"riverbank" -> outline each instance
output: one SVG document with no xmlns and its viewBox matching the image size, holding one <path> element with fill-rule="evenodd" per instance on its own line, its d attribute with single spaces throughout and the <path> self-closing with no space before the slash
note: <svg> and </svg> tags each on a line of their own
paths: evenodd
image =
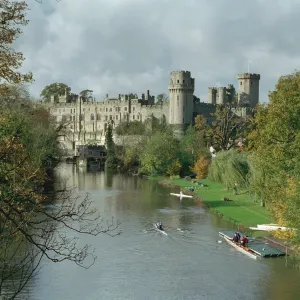
<svg viewBox="0 0 300 300">
<path fill-rule="evenodd" d="M 254 201 L 248 193 L 247 191 L 241 191 L 237 190 L 237 195 L 234 195 L 234 190 L 226 190 L 226 188 L 220 184 L 211 181 L 207 179 L 199 180 L 187 180 L 183 178 L 178 179 L 178 178 L 173 179 L 171 178 L 161 177 L 156 179 L 161 183 L 165 185 L 174 186 L 174 192 L 180 192 L 181 189 L 186 194 L 193 194 L 195 198 L 202 201 L 212 212 L 216 213 L 228 221 L 233 223 L 240 227 L 244 227 L 248 228 L 259 224 L 272 223 L 273 221 L 269 213 L 266 208 L 260 206 L 260 203 Z M 225 197 L 230 201 L 223 201 Z M 188 191 L 192 188 L 193 192 Z"/>
</svg>

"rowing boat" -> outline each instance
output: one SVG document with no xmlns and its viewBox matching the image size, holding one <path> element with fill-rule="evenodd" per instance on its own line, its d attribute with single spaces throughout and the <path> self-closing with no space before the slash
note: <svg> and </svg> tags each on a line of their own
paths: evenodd
<svg viewBox="0 0 300 300">
<path fill-rule="evenodd" d="M 153 225 L 156 230 L 165 235 L 169 235 L 163 230 L 160 230 L 157 225 L 157 224 L 154 223 Z"/>
<path fill-rule="evenodd" d="M 182 194 L 170 193 L 170 195 L 176 196 L 182 198 L 193 198 L 193 196 L 189 195 Z"/>
<path fill-rule="evenodd" d="M 239 251 L 254 259 L 257 259 L 258 255 L 252 251 L 247 247 L 241 245 L 234 242 L 230 239 L 224 235 L 223 234 L 223 238 L 232 246 Z"/>
</svg>

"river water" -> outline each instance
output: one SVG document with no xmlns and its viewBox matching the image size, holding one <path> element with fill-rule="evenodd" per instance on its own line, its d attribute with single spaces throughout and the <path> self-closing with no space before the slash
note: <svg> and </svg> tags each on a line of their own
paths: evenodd
<svg viewBox="0 0 300 300">
<path fill-rule="evenodd" d="M 62 165 L 58 172 L 58 180 L 67 179 L 69 186 L 77 186 L 77 193 L 83 195 L 88 192 L 103 215 L 108 219 L 112 216 L 121 222 L 120 228 L 123 233 L 119 236 L 112 238 L 106 235 L 94 237 L 81 235 L 81 242 L 93 245 L 98 259 L 88 271 L 68 262 L 56 264 L 44 261 L 40 273 L 28 284 L 29 299 L 58 300 L 71 300 L 87 299 L 91 300 L 144 299 L 158 300 L 181 299 L 201 299 L 212 300 L 216 299 L 243 300 L 300 300 L 300 271 L 293 267 L 291 259 L 279 258 L 254 260 L 233 249 L 219 237 L 218 231 L 231 229 L 231 225 L 206 211 L 202 206 L 189 199 L 180 201 L 168 194 L 177 190 L 173 188 L 166 188 L 153 181 L 125 175 L 112 175 L 102 172 L 87 172 L 70 165 Z M 153 230 L 152 223 L 161 220 L 167 229 L 168 237 Z"/>
</svg>

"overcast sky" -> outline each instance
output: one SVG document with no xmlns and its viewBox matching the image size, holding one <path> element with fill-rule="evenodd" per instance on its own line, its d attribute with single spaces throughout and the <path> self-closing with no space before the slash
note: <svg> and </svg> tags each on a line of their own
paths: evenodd
<svg viewBox="0 0 300 300">
<path fill-rule="evenodd" d="M 300 58 L 300 42 L 298 31 L 300 24 L 300 0 L 125 0 L 43 0 L 43 4 L 31 0 L 27 0 L 31 9 L 27 16 L 30 21 L 17 43 L 18 49 L 22 51 L 26 58 L 23 69 L 34 73 L 35 82 L 31 89 L 33 95 L 37 97 L 45 86 L 54 82 L 63 82 L 71 86 L 73 92 L 78 93 L 84 89 L 92 89 L 97 100 L 102 100 L 107 93 L 111 96 L 131 92 L 141 94 L 148 89 L 155 95 L 168 92 L 169 75 L 172 70 L 190 70 L 195 80 L 196 87 L 195 94 L 203 101 L 207 101 L 207 90 L 209 86 L 227 86 L 230 82 L 237 86 L 237 74 L 247 72 L 250 59 L 250 72 L 261 74 L 260 89 L 260 102 L 266 102 L 268 91 L 273 90 L 279 76 L 290 73 L 299 68 Z"/>
</svg>

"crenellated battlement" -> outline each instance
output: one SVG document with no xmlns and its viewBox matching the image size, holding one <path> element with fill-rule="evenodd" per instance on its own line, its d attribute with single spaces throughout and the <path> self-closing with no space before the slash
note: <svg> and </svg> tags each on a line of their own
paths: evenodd
<svg viewBox="0 0 300 300">
<path fill-rule="evenodd" d="M 260 80 L 260 74 L 252 73 L 241 73 L 243 74 L 238 74 L 238 78 L 239 80 L 242 79 L 253 79 Z"/>
</svg>

